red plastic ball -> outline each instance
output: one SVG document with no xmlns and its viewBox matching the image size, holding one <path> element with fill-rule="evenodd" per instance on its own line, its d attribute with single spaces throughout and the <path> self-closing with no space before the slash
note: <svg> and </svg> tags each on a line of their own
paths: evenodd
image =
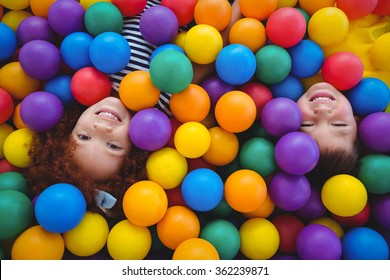
<svg viewBox="0 0 390 280">
<path fill-rule="evenodd" d="M 351 89 L 359 83 L 363 76 L 364 66 L 361 60 L 358 56 L 351 52 L 336 52 L 325 59 L 322 68 L 322 77 L 324 81 L 330 83 L 337 89 L 341 91 Z"/>
<path fill-rule="evenodd" d="M 119 9 L 123 16 L 134 16 L 142 12 L 146 6 L 147 2 L 147 0 L 112 0 L 111 2 Z"/>
<path fill-rule="evenodd" d="M 374 14 L 381 16 L 385 16 L 390 15 L 390 1 L 386 0 L 378 0 L 378 2 L 376 6 L 372 12 Z"/>
<path fill-rule="evenodd" d="M 344 217 L 333 214 L 332 213 L 332 218 L 342 226 L 346 228 L 353 228 L 357 227 L 362 226 L 369 220 L 371 213 L 371 209 L 369 204 L 367 203 L 363 210 L 357 214 L 349 217 Z"/>
<path fill-rule="evenodd" d="M 362 18 L 370 14 L 375 8 L 378 2 L 378 0 L 363 0 L 365 1 L 359 0 L 337 0 L 337 8 L 341 9 L 347 16 L 350 20 L 354 20 Z"/>
<path fill-rule="evenodd" d="M 284 7 L 278 9 L 270 15 L 267 21 L 266 26 L 266 32 L 267 36 L 271 42 L 282 47 L 287 48 L 291 47 L 299 43 L 304 37 L 306 33 L 306 28 L 307 26 L 306 21 L 302 13 L 297 9 L 290 7 Z"/>
<path fill-rule="evenodd" d="M 257 82 L 248 82 L 241 87 L 240 90 L 246 93 L 254 100 L 257 110 L 257 118 L 260 118 L 261 114 L 261 112 L 266 103 L 272 99 L 273 97 L 271 90 L 265 85 L 261 83 Z"/>
<path fill-rule="evenodd" d="M 98 102 L 106 97 L 110 96 L 111 88 L 111 83 L 107 75 L 99 71 L 93 67 L 86 67 L 77 71 L 73 76 L 71 82 L 71 91 L 74 98 L 80 103 L 86 106 L 90 106 Z"/>
<path fill-rule="evenodd" d="M 194 18 L 194 14 L 195 6 L 197 1 L 195 0 L 162 0 L 161 5 L 169 8 L 173 11 L 176 16 L 178 20 L 179 26 L 183 26 L 189 24 Z"/>
<path fill-rule="evenodd" d="M 277 229 L 280 237 L 280 244 L 278 250 L 283 253 L 287 253 L 287 254 L 296 252 L 296 239 L 299 233 L 304 227 L 304 223 L 297 217 L 293 215 L 289 214 L 281 214 L 273 218 L 272 222 Z"/>
<path fill-rule="evenodd" d="M 0 88 L 0 124 L 2 124 L 8 120 L 12 115 L 14 110 L 14 103 L 12 97 L 4 90 Z"/>
</svg>

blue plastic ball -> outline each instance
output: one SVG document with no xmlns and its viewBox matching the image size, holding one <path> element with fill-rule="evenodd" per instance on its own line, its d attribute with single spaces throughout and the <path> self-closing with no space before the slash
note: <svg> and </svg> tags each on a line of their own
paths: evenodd
<svg viewBox="0 0 390 280">
<path fill-rule="evenodd" d="M 43 228 L 51 232 L 59 233 L 63 233 L 72 229 L 80 223 L 86 212 L 86 201 L 80 190 L 71 184 L 63 183 L 57 183 L 46 188 L 38 197 L 35 204 L 35 215 L 38 222 Z"/>
<path fill-rule="evenodd" d="M 222 199 L 224 194 L 224 184 L 220 176 L 214 171 L 210 169 L 206 168 L 199 168 L 191 171 L 186 175 L 182 183 L 181 190 L 183 199 L 188 206 L 192 209 L 196 211 L 209 211 L 213 209 L 218 206 Z"/>
<path fill-rule="evenodd" d="M 390 92 L 389 87 L 381 79 L 368 77 L 363 79 L 354 87 L 347 92 L 347 97 L 351 104 L 353 110 L 355 114 L 363 116 L 377 112 L 381 112 L 385 110 L 388 105 L 390 101 Z"/>
<path fill-rule="evenodd" d="M 352 229 L 345 233 L 342 239 L 342 255 L 344 259 L 351 260 L 389 260 L 389 247 L 386 241 L 382 235 L 376 231 L 370 228 L 366 227 L 358 227 Z"/>
<path fill-rule="evenodd" d="M 14 31 L 7 25 L 1 22 L 0 23 L 0 35 L 1 33 L 0 40 L 0 61 L 5 60 L 11 57 L 15 52 L 16 51 L 18 42 L 17 41 L 17 37 Z"/>
<path fill-rule="evenodd" d="M 283 97 L 291 99 L 294 101 L 296 101 L 301 97 L 304 92 L 304 88 L 301 80 L 296 77 L 292 75 L 288 75 L 284 80 L 278 83 L 269 85 L 269 87 L 271 91 L 274 98 Z"/>
<path fill-rule="evenodd" d="M 222 49 L 218 54 L 216 60 L 216 70 L 219 77 L 225 82 L 231 85 L 241 85 L 247 82 L 251 79 L 254 74 L 256 70 L 256 58 L 252 51 L 247 47 L 243 45 L 239 44 L 230 44 Z"/>
<path fill-rule="evenodd" d="M 61 74 L 51 79 L 46 82 L 44 87 L 44 91 L 51 93 L 58 97 L 62 103 L 64 107 L 68 107 L 75 102 L 75 100 L 72 94 L 70 84 L 71 86 L 71 82 L 72 76 L 70 76 L 65 74 Z"/>
<path fill-rule="evenodd" d="M 60 51 L 65 64 L 67 64 L 71 69 L 78 70 L 82 68 L 92 66 L 92 63 L 89 54 L 89 50 L 93 37 L 89 34 L 85 32 L 74 32 L 65 37 L 62 42 L 60 47 Z"/>
<path fill-rule="evenodd" d="M 120 71 L 125 68 L 128 63 L 130 59 L 131 53 L 131 49 L 129 44 L 123 36 L 115 32 L 103 32 L 95 37 L 92 41 L 90 45 L 89 54 L 92 64 L 100 71 L 107 74 L 112 74 Z"/>
<path fill-rule="evenodd" d="M 175 44 L 169 43 L 165 44 L 164 44 L 156 48 L 153 52 L 150 58 L 150 61 L 158 54 L 166 50 L 173 50 L 178 51 L 184 54 L 185 54 L 185 51 L 179 46 Z"/>
</svg>

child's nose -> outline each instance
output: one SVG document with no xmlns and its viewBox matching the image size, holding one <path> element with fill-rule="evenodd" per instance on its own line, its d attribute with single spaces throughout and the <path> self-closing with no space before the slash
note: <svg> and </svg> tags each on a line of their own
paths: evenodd
<svg viewBox="0 0 390 280">
<path fill-rule="evenodd" d="M 94 122 L 94 129 L 99 130 L 97 131 L 111 133 L 113 129 L 112 128 L 111 126 L 104 123 L 100 123 L 96 122 L 95 124 Z"/>
<path fill-rule="evenodd" d="M 316 115 L 323 116 L 321 115 L 325 116 L 331 113 L 331 108 L 327 106 L 319 106 L 315 108 L 314 107 L 314 112 Z"/>
</svg>

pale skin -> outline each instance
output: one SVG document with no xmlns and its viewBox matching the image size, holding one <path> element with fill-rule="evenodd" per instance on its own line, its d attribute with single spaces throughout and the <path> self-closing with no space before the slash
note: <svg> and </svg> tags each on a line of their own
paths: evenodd
<svg viewBox="0 0 390 280">
<path fill-rule="evenodd" d="M 357 135 L 357 123 L 351 105 L 346 97 L 334 87 L 328 83 L 321 82 L 313 85 L 300 97 L 297 103 L 302 113 L 302 124 L 300 130 L 312 136 L 317 142 L 321 152 L 334 149 L 340 148 L 352 153 Z"/>
</svg>

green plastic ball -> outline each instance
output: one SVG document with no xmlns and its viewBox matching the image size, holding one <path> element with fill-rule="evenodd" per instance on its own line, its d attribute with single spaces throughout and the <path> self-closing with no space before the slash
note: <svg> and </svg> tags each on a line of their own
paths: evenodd
<svg viewBox="0 0 390 280">
<path fill-rule="evenodd" d="M 389 174 L 390 166 L 390 156 L 382 154 L 368 154 L 363 157 L 360 161 L 360 167 L 358 175 L 358 179 L 363 183 L 368 193 L 375 194 L 383 194 L 390 193 L 390 172 Z"/>
<path fill-rule="evenodd" d="M 5 190 L 12 190 L 19 191 L 25 194 L 28 194 L 29 190 L 28 186 L 27 181 L 23 175 L 21 173 L 13 171 L 9 171 L 11 172 L 5 172 L 0 174 L 0 191 Z"/>
<path fill-rule="evenodd" d="M 87 9 L 85 13 L 84 20 L 85 26 L 89 34 L 96 36 L 104 32 L 112 32 L 121 33 L 123 26 L 123 17 L 119 9 L 113 4 L 109 2 L 96 2 Z"/>
</svg>

